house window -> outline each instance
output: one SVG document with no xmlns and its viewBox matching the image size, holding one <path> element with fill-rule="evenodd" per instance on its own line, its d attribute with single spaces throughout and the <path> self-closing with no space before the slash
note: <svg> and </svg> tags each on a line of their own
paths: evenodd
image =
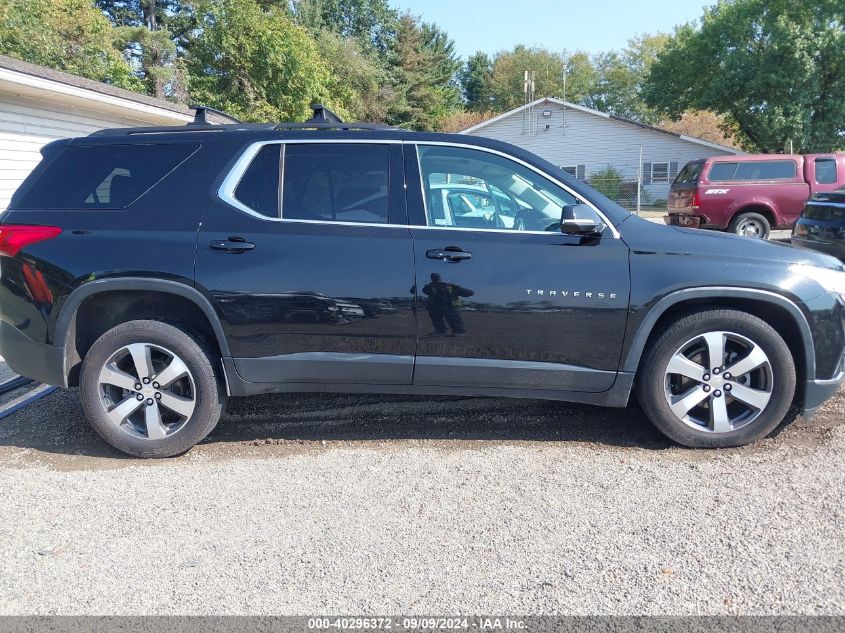
<svg viewBox="0 0 845 633">
<path fill-rule="evenodd" d="M 651 166 L 651 183 L 669 183 L 669 174 L 670 166 L 669 162 L 654 162 Z"/>
<path fill-rule="evenodd" d="M 573 177 L 578 178 L 578 170 L 577 165 L 567 165 L 565 166 L 561 166 L 561 169 Z"/>
</svg>

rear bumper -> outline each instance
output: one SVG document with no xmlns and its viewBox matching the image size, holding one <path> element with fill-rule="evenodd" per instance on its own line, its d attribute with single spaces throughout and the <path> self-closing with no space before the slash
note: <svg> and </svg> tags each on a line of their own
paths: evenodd
<svg viewBox="0 0 845 633">
<path fill-rule="evenodd" d="M 57 386 L 65 387 L 64 362 L 64 352 L 62 348 L 32 341 L 12 325 L 4 321 L 0 321 L 0 354 L 12 370 L 21 375 L 39 382 Z"/>
<path fill-rule="evenodd" d="M 713 224 L 711 218 L 703 215 L 691 212 L 674 212 L 670 210 L 668 214 L 665 218 L 665 223 L 671 226 L 677 226 L 691 228 L 703 228 L 719 230 L 723 230 L 727 227 Z"/>
</svg>

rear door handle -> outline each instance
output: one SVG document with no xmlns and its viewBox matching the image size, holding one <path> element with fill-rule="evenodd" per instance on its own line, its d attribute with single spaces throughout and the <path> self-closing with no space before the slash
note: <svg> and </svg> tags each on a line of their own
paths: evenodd
<svg viewBox="0 0 845 633">
<path fill-rule="evenodd" d="M 231 253 L 239 253 L 255 249 L 255 244 L 242 238 L 231 237 L 227 240 L 212 240 L 210 243 L 210 248 L 214 250 L 222 250 Z"/>
<path fill-rule="evenodd" d="M 453 263 L 457 263 L 464 260 L 468 260 L 472 258 L 472 254 L 461 249 L 460 247 L 449 246 L 442 249 L 436 249 L 428 250 L 426 253 L 427 258 L 432 259 L 437 259 Z"/>
</svg>

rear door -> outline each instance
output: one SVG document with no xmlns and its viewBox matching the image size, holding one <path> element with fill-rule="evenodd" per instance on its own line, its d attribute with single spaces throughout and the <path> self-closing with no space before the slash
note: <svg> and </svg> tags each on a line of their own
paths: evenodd
<svg viewBox="0 0 845 633">
<path fill-rule="evenodd" d="M 438 144 L 406 145 L 408 202 L 414 242 L 419 333 L 414 385 L 457 386 L 596 392 L 609 390 L 616 378 L 627 317 L 629 293 L 628 248 L 609 226 L 600 237 L 585 238 L 560 233 L 561 205 L 578 202 L 574 195 L 526 165 L 478 148 Z M 470 211 L 443 213 L 443 198 L 448 199 L 451 192 L 476 191 Z"/>
<path fill-rule="evenodd" d="M 411 288 L 414 283 L 413 250 L 406 217 L 401 144 L 388 142 L 262 142 L 251 145 L 220 187 L 219 193 L 204 218 L 198 242 L 196 281 L 212 298 L 228 338 L 237 371 L 244 380 L 257 383 L 382 384 L 411 384 L 416 331 Z"/>
</svg>

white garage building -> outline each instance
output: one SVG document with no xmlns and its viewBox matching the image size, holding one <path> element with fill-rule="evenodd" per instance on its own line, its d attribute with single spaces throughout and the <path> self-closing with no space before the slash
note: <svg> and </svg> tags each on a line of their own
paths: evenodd
<svg viewBox="0 0 845 633">
<path fill-rule="evenodd" d="M 140 126 L 179 125 L 193 120 L 191 111 L 176 104 L 4 56 L 0 56 L 0 210 L 5 209 L 13 192 L 40 160 L 40 147 L 55 139 L 86 135 L 103 128 Z"/>
<path fill-rule="evenodd" d="M 740 150 L 639 123 L 548 96 L 489 119 L 461 132 L 466 134 L 483 136 L 511 143 L 538 155 L 578 178 L 602 189 L 600 179 L 610 168 L 629 185 L 611 196 L 627 205 L 636 199 L 637 182 L 640 178 L 644 202 L 661 200 L 664 208 L 670 185 L 680 169 L 689 161 L 713 156 L 741 154 Z"/>
</svg>

